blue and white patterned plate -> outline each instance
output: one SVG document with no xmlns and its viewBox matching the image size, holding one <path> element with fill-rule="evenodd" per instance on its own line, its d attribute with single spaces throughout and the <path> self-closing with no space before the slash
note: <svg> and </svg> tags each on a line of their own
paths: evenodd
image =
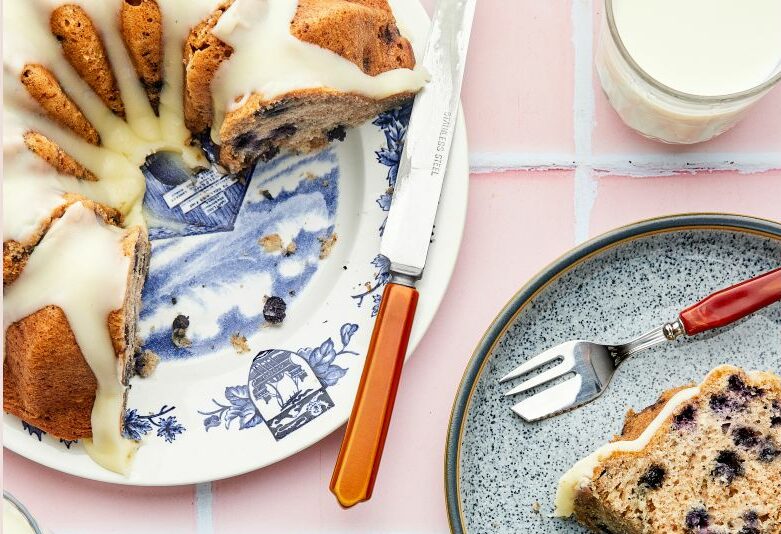
<svg viewBox="0 0 781 534">
<path fill-rule="evenodd" d="M 577 410 L 538 423 L 526 424 L 509 409 L 519 399 L 502 396 L 509 386 L 497 380 L 527 358 L 568 339 L 591 339 L 608 343 L 628 339 L 674 318 L 681 309 L 712 292 L 781 265 L 781 224 L 729 215 L 690 215 L 656 219 L 621 228 L 578 247 L 535 277 L 511 299 L 488 329 L 468 365 L 454 403 L 447 442 L 445 475 L 449 518 L 453 533 L 586 533 L 574 521 L 551 517 L 558 479 L 571 465 L 620 432 L 627 408 L 639 410 L 653 403 L 665 389 L 699 381 L 718 364 L 730 363 L 750 369 L 781 371 L 781 304 L 775 304 L 729 327 L 658 347 L 629 359 L 618 371 L 609 389 L 598 400 Z"/>
<path fill-rule="evenodd" d="M 55 439 L 7 414 L 4 419 L 4 444 L 13 451 L 54 469 L 96 480 L 139 485 L 172 485 L 212 480 L 240 474 L 276 462 L 322 439 L 343 424 L 349 416 L 382 290 L 387 280 L 388 261 L 377 252 L 392 193 L 410 106 L 381 115 L 362 128 L 349 131 L 346 140 L 312 156 L 281 156 L 257 167 L 251 177 L 223 177 L 204 172 L 195 183 L 154 168 L 147 175 L 148 186 L 145 204 L 154 241 L 151 269 L 145 289 L 140 326 L 145 345 L 164 360 L 150 379 L 133 378 L 125 420 L 126 433 L 144 441 L 128 479 L 100 468 L 89 459 L 79 443 Z M 464 122 L 461 116 L 457 131 L 426 275 L 420 285 L 421 296 L 411 342 L 412 351 L 430 323 L 451 276 L 460 243 L 466 211 L 468 167 Z M 418 2 L 392 2 L 401 30 L 411 38 L 419 58 L 428 30 L 428 16 Z M 281 297 L 287 304 L 286 317 L 280 326 L 268 324 L 263 315 L 264 300 L 271 296 Z M 179 315 L 189 316 L 188 347 L 178 347 L 172 342 L 172 322 Z M 295 242 L 294 253 L 263 246 L 262 239 L 278 235 L 283 248 Z"/>
</svg>

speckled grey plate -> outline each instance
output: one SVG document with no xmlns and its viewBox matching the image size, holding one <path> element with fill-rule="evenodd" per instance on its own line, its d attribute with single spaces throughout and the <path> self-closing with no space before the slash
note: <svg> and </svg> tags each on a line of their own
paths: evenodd
<svg viewBox="0 0 781 534">
<path fill-rule="evenodd" d="M 600 399 L 580 409 L 545 421 L 527 425 L 509 409 L 519 399 L 501 395 L 509 387 L 496 381 L 526 359 L 557 343 L 576 338 L 612 342 L 624 340 L 674 318 L 677 312 L 711 292 L 781 265 L 781 224 L 740 216 L 704 214 L 669 217 L 643 222 L 611 232 L 577 248 L 535 277 L 511 299 L 489 328 L 470 361 L 455 400 L 447 441 L 445 473 L 449 517 L 453 533 L 581 533 L 586 531 L 572 521 L 550 518 L 558 478 L 576 461 L 620 431 L 626 409 L 647 407 L 667 388 L 699 380 L 714 366 L 728 362 L 751 369 L 781 369 L 781 304 L 774 305 L 727 328 L 665 345 L 635 356 L 620 368 L 611 386 Z"/>
</svg>

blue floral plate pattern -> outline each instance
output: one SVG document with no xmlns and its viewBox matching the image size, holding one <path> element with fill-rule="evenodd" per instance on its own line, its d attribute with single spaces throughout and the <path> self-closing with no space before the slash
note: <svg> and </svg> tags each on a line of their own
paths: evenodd
<svg viewBox="0 0 781 534">
<path fill-rule="evenodd" d="M 388 260 L 377 253 L 391 199 L 410 110 L 408 105 L 383 114 L 320 153 L 301 156 L 283 155 L 256 167 L 251 176 L 223 178 L 206 173 L 193 184 L 178 182 L 175 173 L 163 176 L 147 174 L 148 185 L 145 209 L 149 211 L 153 253 L 139 325 L 145 348 L 158 354 L 162 361 L 150 379 L 133 378 L 124 419 L 126 436 L 143 441 L 130 476 L 125 478 L 100 468 L 87 457 L 80 443 L 56 439 L 14 417 L 4 415 L 5 446 L 39 463 L 68 473 L 97 480 L 136 485 L 168 485 L 194 483 L 237 475 L 276 462 L 322 439 L 346 421 L 352 405 L 383 285 L 387 282 Z M 410 345 L 412 350 L 430 323 L 447 286 L 457 256 L 466 212 L 468 169 L 465 127 L 461 116 L 438 218 L 448 223 L 437 225 Z M 419 56 L 427 34 L 428 18 L 419 3 L 392 2 L 400 27 L 410 37 Z M 269 297 L 280 297 L 286 302 L 285 318 L 280 325 L 264 320 L 264 304 Z M 179 316 L 187 316 L 186 343 L 173 343 L 172 323 Z M 156 224 L 167 217 L 171 224 Z"/>
</svg>

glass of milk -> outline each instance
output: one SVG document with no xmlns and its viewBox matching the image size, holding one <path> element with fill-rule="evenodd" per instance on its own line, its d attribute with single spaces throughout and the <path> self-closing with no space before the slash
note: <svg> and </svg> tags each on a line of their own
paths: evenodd
<svg viewBox="0 0 781 534">
<path fill-rule="evenodd" d="M 2 533 L 7 534 L 47 534 L 44 530 L 39 527 L 36 521 L 25 507 L 19 501 L 6 491 L 3 491 L 3 497 L 4 501 L 3 506 Z"/>
<path fill-rule="evenodd" d="M 602 28 L 596 55 L 596 66 L 602 86 L 612 105 L 627 125 L 648 137 L 670 143 L 691 144 L 711 139 L 735 125 L 749 108 L 781 81 L 781 0 L 605 0 Z"/>
</svg>

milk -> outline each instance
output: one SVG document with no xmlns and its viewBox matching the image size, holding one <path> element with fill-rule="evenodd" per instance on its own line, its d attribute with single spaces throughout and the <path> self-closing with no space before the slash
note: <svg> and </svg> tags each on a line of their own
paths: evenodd
<svg viewBox="0 0 781 534">
<path fill-rule="evenodd" d="M 605 19 L 597 55 L 597 68 L 603 87 L 611 102 L 626 123 L 647 136 L 674 143 L 691 143 L 703 141 L 721 133 L 735 124 L 749 107 L 769 90 L 772 80 L 781 70 L 781 0 L 605 0 Z"/>
<path fill-rule="evenodd" d="M 2 531 L 6 534 L 37 534 L 37 531 L 33 529 L 28 519 L 16 505 L 7 498 L 3 498 L 3 508 Z"/>
</svg>

